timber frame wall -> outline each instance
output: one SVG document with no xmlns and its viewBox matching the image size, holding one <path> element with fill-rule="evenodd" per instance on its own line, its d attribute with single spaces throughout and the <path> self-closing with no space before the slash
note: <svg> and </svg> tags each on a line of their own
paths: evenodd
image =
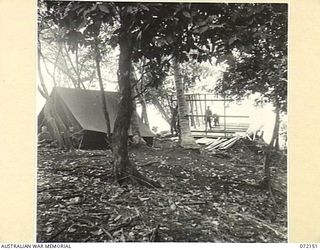
<svg viewBox="0 0 320 250">
<path fill-rule="evenodd" d="M 227 115 L 227 107 L 229 102 L 233 101 L 233 99 L 228 99 L 224 97 L 220 97 L 214 94 L 196 94 L 185 94 L 188 105 L 188 115 L 190 122 L 191 126 L 193 127 L 192 132 L 195 137 L 207 136 L 211 137 L 215 137 L 223 135 L 225 138 L 233 136 L 234 133 L 239 132 L 246 132 L 249 127 L 248 121 L 250 117 L 249 116 L 233 115 Z M 220 125 L 213 128 L 214 129 L 209 129 L 204 117 L 206 117 L 205 113 L 207 106 L 212 106 L 217 103 L 223 102 L 223 109 L 222 114 L 215 111 L 215 108 L 212 109 L 213 114 L 215 113 L 219 116 L 220 120 Z M 228 120 L 232 119 L 234 118 L 242 122 L 232 123 L 228 122 Z M 171 100 L 176 101 L 172 96 Z M 221 118 L 223 118 L 223 122 L 221 122 Z"/>
</svg>

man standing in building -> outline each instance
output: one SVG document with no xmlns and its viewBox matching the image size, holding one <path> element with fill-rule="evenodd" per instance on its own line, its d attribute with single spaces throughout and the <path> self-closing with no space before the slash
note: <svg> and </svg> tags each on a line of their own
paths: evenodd
<svg viewBox="0 0 320 250">
<path fill-rule="evenodd" d="M 206 125 L 208 122 L 209 125 L 210 130 L 212 127 L 211 123 L 212 111 L 210 110 L 210 106 L 208 106 L 205 113 L 206 121 Z"/>
</svg>

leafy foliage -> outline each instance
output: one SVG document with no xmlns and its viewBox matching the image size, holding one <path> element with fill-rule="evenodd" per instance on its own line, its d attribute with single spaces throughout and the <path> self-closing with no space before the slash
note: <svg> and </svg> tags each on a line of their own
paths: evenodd
<svg viewBox="0 0 320 250">
<path fill-rule="evenodd" d="M 286 96 L 286 71 L 287 39 L 286 35 L 287 23 L 287 5 L 283 4 L 196 4 L 168 3 L 127 3 L 83 2 L 49 2 L 47 2 L 47 18 L 52 19 L 54 23 L 66 30 L 64 38 L 73 50 L 76 43 L 86 47 L 96 37 L 102 34 L 103 27 L 115 27 L 112 33 L 101 38 L 101 44 L 111 44 L 115 47 L 122 32 L 130 32 L 133 43 L 132 48 L 133 52 L 132 59 L 136 62 L 145 61 L 144 66 L 150 77 L 149 86 L 157 86 L 161 85 L 168 72 L 172 56 L 178 58 L 180 62 L 187 62 L 194 63 L 190 59 L 200 62 L 210 60 L 214 56 L 218 58 L 217 63 L 228 62 L 229 69 L 223 80 L 223 84 L 218 87 L 219 91 L 232 96 L 235 92 L 239 97 L 250 93 L 259 92 L 264 94 L 263 98 L 269 99 L 273 96 L 278 95 L 279 102 L 285 102 Z M 121 31 L 119 27 L 119 13 L 123 10 L 132 16 L 128 30 Z M 195 79 L 185 79 L 191 82 Z M 275 87 L 275 81 L 280 83 Z M 184 76 L 191 76 L 189 73 Z"/>
<path fill-rule="evenodd" d="M 262 95 L 257 101 L 258 103 L 271 102 L 285 112 L 287 104 L 287 5 L 283 4 L 273 4 L 271 5 L 258 5 L 253 8 L 254 17 L 251 22 L 253 24 L 246 27 L 242 34 L 229 41 L 233 43 L 238 42 L 237 46 L 225 57 L 228 67 L 221 82 L 216 88 L 220 93 L 237 98 L 241 98 L 251 94 L 258 93 Z"/>
</svg>

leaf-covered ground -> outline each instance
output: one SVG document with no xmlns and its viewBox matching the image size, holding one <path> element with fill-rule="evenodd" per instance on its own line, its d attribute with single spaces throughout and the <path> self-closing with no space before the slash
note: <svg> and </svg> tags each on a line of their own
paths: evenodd
<svg viewBox="0 0 320 250">
<path fill-rule="evenodd" d="M 240 140 L 231 148 L 224 151 L 208 152 L 202 148 L 200 152 L 184 150 L 169 140 L 158 142 L 158 148 L 143 147 L 130 149 L 131 160 L 136 163 L 142 173 L 162 184 L 162 189 L 149 189 L 138 186 L 119 187 L 112 179 L 110 175 L 112 160 L 110 151 L 90 151 L 78 150 L 71 152 L 64 152 L 54 148 L 42 147 L 38 149 L 38 173 L 37 238 L 38 242 L 121 242 L 125 241 L 212 242 L 286 242 L 287 227 L 286 158 L 281 155 L 275 156 L 272 169 L 274 200 L 270 198 L 268 191 L 259 184 L 263 178 L 263 161 L 258 153 L 258 149 L 253 142 Z"/>
</svg>

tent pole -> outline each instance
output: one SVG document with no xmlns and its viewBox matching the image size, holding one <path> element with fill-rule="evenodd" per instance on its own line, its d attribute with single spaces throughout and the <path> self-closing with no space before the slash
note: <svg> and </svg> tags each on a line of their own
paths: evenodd
<svg viewBox="0 0 320 250">
<path fill-rule="evenodd" d="M 82 134 L 81 139 L 81 140 L 79 144 L 78 149 L 80 149 L 81 148 L 84 136 Z"/>
</svg>

